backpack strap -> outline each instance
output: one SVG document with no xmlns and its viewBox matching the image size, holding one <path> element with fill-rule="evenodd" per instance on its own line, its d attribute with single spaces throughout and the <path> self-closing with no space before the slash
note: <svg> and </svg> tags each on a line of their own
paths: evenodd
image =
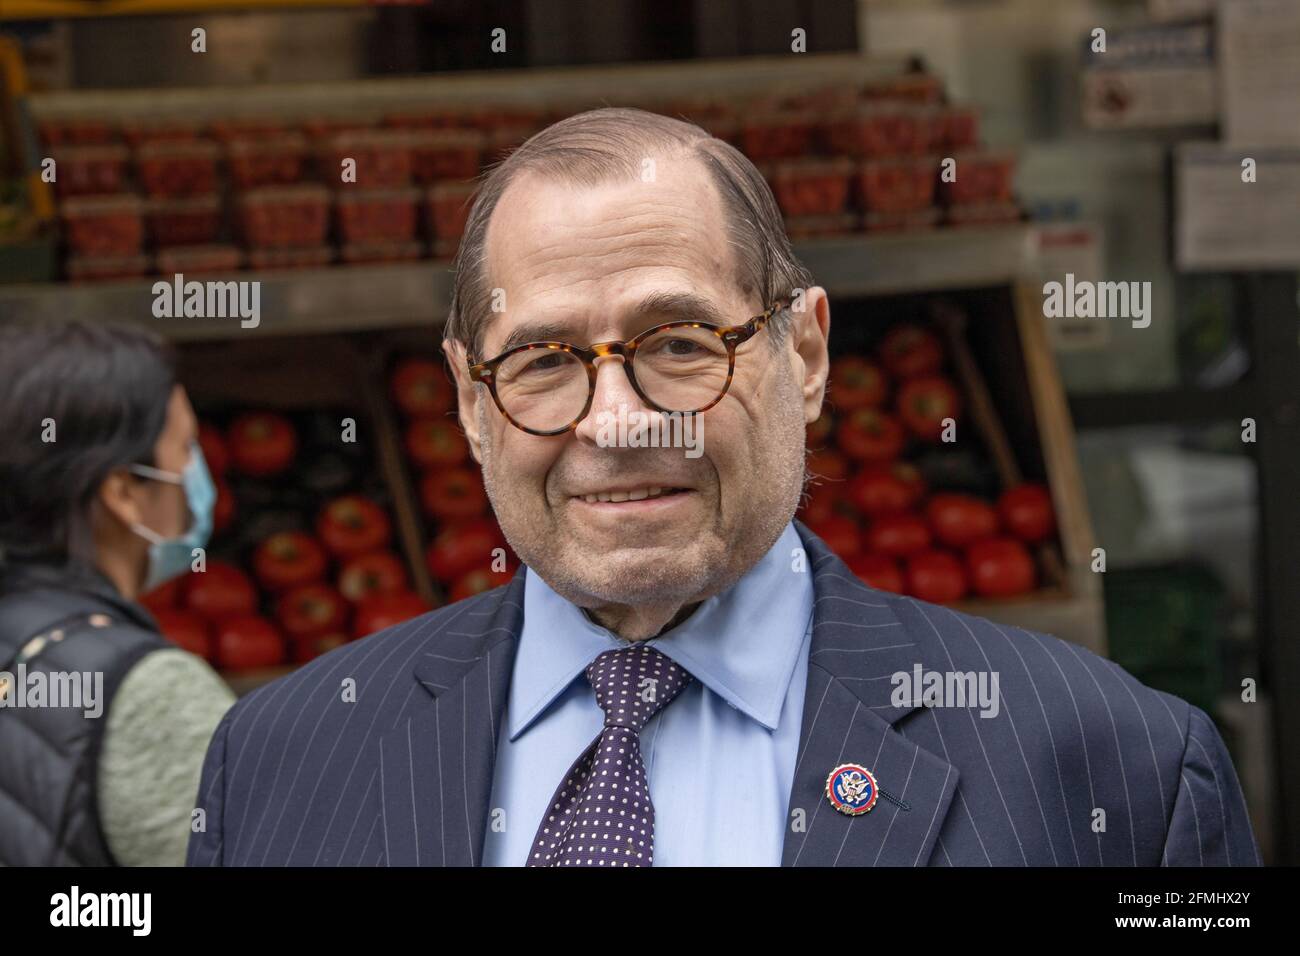
<svg viewBox="0 0 1300 956">
<path fill-rule="evenodd" d="M 20 666 L 31 661 L 50 646 L 58 643 L 77 633 L 92 629 L 100 629 L 111 626 L 116 622 L 112 617 L 101 612 L 77 612 L 39 629 L 39 632 L 22 641 L 16 653 L 0 666 L 0 698 L 4 698 L 9 690 L 9 675 Z"/>
</svg>

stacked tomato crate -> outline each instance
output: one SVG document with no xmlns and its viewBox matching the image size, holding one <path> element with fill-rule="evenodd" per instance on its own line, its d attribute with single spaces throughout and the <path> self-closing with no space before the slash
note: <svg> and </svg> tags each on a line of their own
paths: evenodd
<svg viewBox="0 0 1300 956">
<path fill-rule="evenodd" d="M 844 85 L 785 95 L 766 95 L 741 98 L 708 97 L 669 101 L 661 111 L 690 118 L 737 147 L 755 162 L 771 186 L 792 240 L 859 232 L 879 233 L 953 226 L 1013 222 L 1023 217 L 1013 195 L 1015 154 L 980 147 L 979 114 L 974 107 L 949 103 L 940 79 L 920 72 L 854 86 Z"/>
<path fill-rule="evenodd" d="M 1000 600 L 1027 596 L 1040 589 L 1061 589 L 1064 577 L 1051 495 L 1043 482 L 1023 480 L 1008 447 L 1005 431 L 962 333 L 964 320 L 950 303 L 928 310 L 886 326 L 879 336 L 833 358 L 829 374 L 826 413 L 807 430 L 811 484 L 798 514 L 870 586 L 948 605 L 970 599 Z"/>
<path fill-rule="evenodd" d="M 222 227 L 222 205 L 219 191 L 216 144 L 201 137 L 199 124 L 183 122 L 130 122 L 114 124 L 98 120 L 45 123 L 40 127 L 48 156 L 54 161 L 54 187 L 67 248 L 66 275 L 74 281 L 142 275 L 152 271 L 157 255 L 164 266 L 189 267 L 185 253 L 215 240 Z"/>
<path fill-rule="evenodd" d="M 279 269 L 452 257 L 456 251 L 480 168 L 528 137 L 551 118 L 548 112 L 501 107 L 430 108 L 362 119 L 340 118 L 229 118 L 200 121 L 113 122 L 99 119 L 51 119 L 39 125 L 44 154 L 55 160 L 55 189 L 65 244 L 67 277 L 74 281 L 166 274 L 228 273 L 241 268 Z"/>
<path fill-rule="evenodd" d="M 479 173 L 533 133 L 581 106 L 457 105 L 433 103 L 364 117 L 238 118 L 114 122 L 96 118 L 49 119 L 39 124 L 44 153 L 57 163 L 55 185 L 68 253 L 67 275 L 75 280 L 175 273 L 202 273 L 451 257 L 455 254 Z M 924 73 L 794 92 L 664 99 L 626 97 L 621 102 L 692 120 L 746 152 L 771 183 L 792 238 L 1008 222 L 1022 217 L 1013 195 L 1015 155 L 980 147 L 979 114 L 973 107 L 949 103 L 938 78 Z"/>
</svg>

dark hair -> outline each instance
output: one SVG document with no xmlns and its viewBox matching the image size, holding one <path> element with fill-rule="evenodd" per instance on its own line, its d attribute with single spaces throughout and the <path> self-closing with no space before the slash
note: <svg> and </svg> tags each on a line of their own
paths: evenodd
<svg viewBox="0 0 1300 956">
<path fill-rule="evenodd" d="M 164 427 L 175 376 L 174 352 L 159 336 L 137 326 L 64 320 L 0 324 L 0 564 L 36 561 L 64 564 L 70 561 L 94 562 L 90 509 L 96 491 L 112 469 L 131 463 L 153 463 L 155 444 Z M 55 441 L 42 441 L 46 419 L 54 421 Z"/>
</svg>

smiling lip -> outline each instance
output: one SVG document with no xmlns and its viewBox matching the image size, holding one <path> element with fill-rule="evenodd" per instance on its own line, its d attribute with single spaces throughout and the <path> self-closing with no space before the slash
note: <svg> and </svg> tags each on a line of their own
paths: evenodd
<svg viewBox="0 0 1300 956">
<path fill-rule="evenodd" d="M 693 493 L 693 489 L 650 485 L 626 489 L 613 489 L 596 493 L 572 496 L 571 501 L 578 506 L 600 512 L 624 514 L 653 512 L 676 507 L 688 500 Z"/>
<path fill-rule="evenodd" d="M 665 484 L 630 485 L 616 488 L 606 488 L 596 491 L 576 494 L 571 497 L 591 504 L 600 503 L 622 503 L 646 500 L 655 500 L 688 491 L 691 489 Z"/>
</svg>

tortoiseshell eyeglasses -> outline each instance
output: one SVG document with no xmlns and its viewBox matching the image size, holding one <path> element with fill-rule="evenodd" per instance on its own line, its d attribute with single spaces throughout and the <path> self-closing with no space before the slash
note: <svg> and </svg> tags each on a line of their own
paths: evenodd
<svg viewBox="0 0 1300 956">
<path fill-rule="evenodd" d="M 468 362 L 471 380 L 486 383 L 499 410 L 514 426 L 530 434 L 542 436 L 560 435 L 575 429 L 591 409 L 597 377 L 596 358 L 619 355 L 631 385 L 646 405 L 661 412 L 677 414 L 701 413 L 717 404 L 726 394 L 734 374 L 737 347 L 757 334 L 787 303 L 779 300 L 771 308 L 741 325 L 721 326 L 701 322 L 677 321 L 655 326 L 628 340 L 597 343 L 585 348 L 562 342 L 546 341 L 521 344 L 483 363 Z"/>
</svg>

